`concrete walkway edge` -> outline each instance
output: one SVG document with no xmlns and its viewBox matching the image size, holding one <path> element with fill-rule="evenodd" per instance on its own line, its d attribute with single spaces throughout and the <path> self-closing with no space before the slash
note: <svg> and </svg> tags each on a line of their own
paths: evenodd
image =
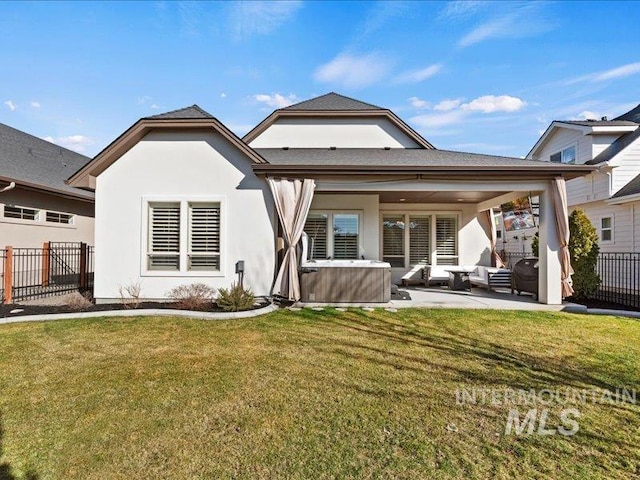
<svg viewBox="0 0 640 480">
<path fill-rule="evenodd" d="M 261 316 L 279 309 L 274 303 L 267 306 L 253 310 L 238 312 L 203 312 L 168 309 L 141 309 L 119 310 L 108 310 L 96 312 L 63 313 L 55 314 L 30 315 L 0 318 L 0 325 L 23 322 L 46 321 L 73 319 L 81 319 L 107 317 L 128 317 L 151 316 L 175 316 L 195 319 L 212 320 L 239 319 Z"/>
</svg>

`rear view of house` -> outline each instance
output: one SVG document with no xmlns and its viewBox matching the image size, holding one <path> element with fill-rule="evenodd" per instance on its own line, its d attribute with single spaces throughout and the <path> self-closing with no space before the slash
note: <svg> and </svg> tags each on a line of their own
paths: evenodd
<svg viewBox="0 0 640 480">
<path fill-rule="evenodd" d="M 227 287 L 236 279 L 236 263 L 244 264 L 245 282 L 258 295 L 278 294 L 297 300 L 298 263 L 313 262 L 319 268 L 337 268 L 355 264 L 377 276 L 380 261 L 390 265 L 393 282 L 419 277 L 427 264 L 434 271 L 452 266 L 491 265 L 496 262 L 496 239 L 492 232 L 492 208 L 532 191 L 541 197 L 540 302 L 559 304 L 568 282 L 567 267 L 557 255 L 563 249 L 562 218 L 556 215 L 555 203 L 561 202 L 565 180 L 593 171 L 591 167 L 438 150 L 390 110 L 332 93 L 275 111 L 241 140 L 207 112 L 195 106 L 139 120 L 69 180 L 72 185 L 96 190 L 96 238 L 95 297 L 99 302 L 117 298 L 119 287 L 138 282 L 145 298 L 162 299 L 176 285 L 201 281 L 216 288 Z M 295 252 L 303 226 L 309 240 L 304 259 Z M 347 269 L 340 278 L 349 284 Z M 281 261 L 284 266 L 274 282 Z"/>
</svg>

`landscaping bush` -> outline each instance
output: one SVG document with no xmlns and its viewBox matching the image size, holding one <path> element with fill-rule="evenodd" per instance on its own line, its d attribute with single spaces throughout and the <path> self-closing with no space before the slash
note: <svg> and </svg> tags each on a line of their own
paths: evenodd
<svg viewBox="0 0 640 480">
<path fill-rule="evenodd" d="M 136 309 L 140 304 L 142 300 L 141 295 L 142 290 L 142 286 L 141 282 L 133 282 L 128 285 L 119 285 L 118 289 L 121 301 L 125 309 Z"/>
<path fill-rule="evenodd" d="M 235 312 L 239 311 L 248 310 L 253 308 L 255 299 L 253 294 L 250 289 L 245 289 L 240 284 L 232 283 L 230 289 L 223 288 L 219 289 L 219 295 L 216 301 L 217 305 L 225 311 Z"/>
<path fill-rule="evenodd" d="M 93 304 L 90 291 L 83 294 L 78 293 L 80 292 L 75 292 L 71 295 L 70 295 L 65 305 L 71 310 L 76 311 L 83 311 L 89 309 Z"/>
<path fill-rule="evenodd" d="M 207 310 L 212 305 L 215 294 L 215 289 L 203 283 L 195 283 L 193 284 L 188 284 L 175 287 L 168 292 L 167 296 L 173 300 L 179 309 L 192 310 Z"/>
<path fill-rule="evenodd" d="M 584 212 L 580 209 L 575 209 L 569 217 L 569 224 L 570 234 L 569 247 L 571 259 L 571 263 L 574 271 L 572 278 L 575 298 L 582 299 L 591 297 L 597 290 L 601 282 L 596 270 L 597 259 L 599 252 L 598 236 L 596 230 Z"/>
<path fill-rule="evenodd" d="M 596 229 L 591 223 L 585 213 L 580 209 L 575 209 L 569 216 L 569 226 L 570 234 L 569 247 L 571 262 L 574 272 L 572 276 L 573 287 L 575 292 L 573 296 L 577 299 L 581 299 L 590 298 L 596 291 L 600 284 L 600 279 L 596 272 L 596 267 L 599 250 L 598 237 Z M 534 256 L 538 257 L 539 251 L 539 234 L 536 233 L 532 242 L 532 251 Z"/>
</svg>

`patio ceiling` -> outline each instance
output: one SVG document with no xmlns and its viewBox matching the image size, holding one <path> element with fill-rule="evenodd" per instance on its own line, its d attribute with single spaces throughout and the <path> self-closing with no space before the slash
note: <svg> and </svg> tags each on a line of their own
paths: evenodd
<svg viewBox="0 0 640 480">
<path fill-rule="evenodd" d="M 385 191 L 380 193 L 379 199 L 380 203 L 477 203 L 497 197 L 509 192 L 500 191 L 420 191 Z"/>
</svg>

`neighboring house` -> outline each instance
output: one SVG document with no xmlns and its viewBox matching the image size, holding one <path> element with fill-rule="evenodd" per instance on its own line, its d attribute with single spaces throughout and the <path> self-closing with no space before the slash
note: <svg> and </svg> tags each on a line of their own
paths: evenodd
<svg viewBox="0 0 640 480">
<path fill-rule="evenodd" d="M 94 193 L 65 184 L 66 179 L 91 159 L 82 155 L 0 123 L 0 190 L 14 182 L 16 187 L 0 193 L 0 248 L 7 246 L 25 248 L 42 247 L 44 242 L 82 242 L 93 244 L 94 232 Z"/>
<path fill-rule="evenodd" d="M 527 159 L 563 164 L 591 165 L 597 168 L 591 174 L 567 182 L 568 205 L 570 210 L 577 208 L 583 209 L 595 227 L 599 235 L 601 252 L 640 252 L 640 105 L 630 111 L 611 120 L 553 121 L 528 154 Z"/>
<path fill-rule="evenodd" d="M 103 302 L 118 298 L 120 285 L 141 284 L 143 297 L 162 299 L 173 286 L 202 281 L 215 288 L 227 287 L 236 279 L 235 262 L 244 261 L 246 284 L 258 295 L 270 295 L 283 245 L 283 231 L 269 185 L 279 181 L 293 192 L 297 183 L 286 179 L 306 179 L 304 185 L 316 184 L 305 226 L 311 240 L 311 255 L 317 259 L 347 260 L 364 259 L 389 261 L 395 282 L 424 266 L 492 265 L 492 241 L 483 219 L 490 209 L 530 191 L 541 197 L 540 302 L 555 304 L 561 303 L 561 265 L 557 254 L 560 248 L 552 194 L 564 178 L 571 179 L 593 171 L 592 167 L 438 150 L 389 110 L 332 93 L 274 111 L 241 140 L 210 114 L 195 106 L 139 120 L 68 180 L 72 186 L 96 189 L 96 221 L 95 298 Z M 307 210 L 300 204 L 285 204 L 284 216 Z"/>
</svg>

